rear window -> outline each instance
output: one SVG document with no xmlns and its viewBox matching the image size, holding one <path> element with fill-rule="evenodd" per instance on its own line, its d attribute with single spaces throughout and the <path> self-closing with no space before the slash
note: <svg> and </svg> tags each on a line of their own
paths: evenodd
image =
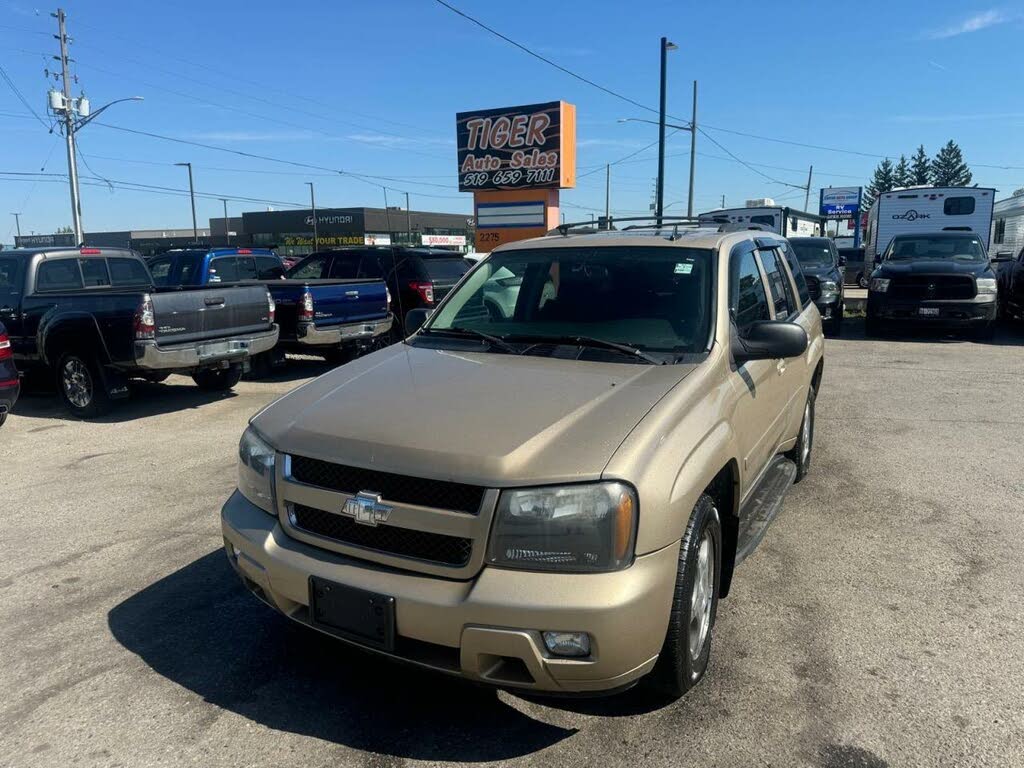
<svg viewBox="0 0 1024 768">
<path fill-rule="evenodd" d="M 284 268 L 282 263 L 278 257 L 274 256 L 255 256 L 257 275 L 258 279 L 265 280 L 282 278 L 284 274 Z"/>
<path fill-rule="evenodd" d="M 461 256 L 451 258 L 424 258 L 423 263 L 431 280 L 446 282 L 454 282 L 460 279 L 468 271 L 469 267 Z"/>
<path fill-rule="evenodd" d="M 39 265 L 36 278 L 36 289 L 40 291 L 52 291 L 81 289 L 83 287 L 81 274 L 78 267 L 77 259 L 70 258 L 56 260 L 45 261 Z"/>
<path fill-rule="evenodd" d="M 82 273 L 84 286 L 88 288 L 91 287 L 104 287 L 110 285 L 110 279 L 108 275 L 106 261 L 101 258 L 84 258 L 80 260 L 80 266 Z"/>
<path fill-rule="evenodd" d="M 147 286 L 153 283 L 145 266 L 140 260 L 132 258 L 108 258 L 107 263 L 109 268 L 111 283 L 115 286 Z"/>
<path fill-rule="evenodd" d="M 961 196 L 957 197 L 949 197 L 944 200 L 944 214 L 948 216 L 953 215 L 969 215 L 974 213 L 976 204 L 975 198 L 966 196 Z"/>
</svg>

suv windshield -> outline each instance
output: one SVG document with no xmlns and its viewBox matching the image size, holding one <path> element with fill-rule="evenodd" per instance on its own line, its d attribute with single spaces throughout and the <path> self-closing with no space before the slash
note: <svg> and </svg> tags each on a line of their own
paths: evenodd
<svg viewBox="0 0 1024 768">
<path fill-rule="evenodd" d="M 953 259 L 963 261 L 978 262 L 987 261 L 986 250 L 977 236 L 921 235 L 896 237 L 891 242 L 884 256 L 885 260 L 940 259 Z"/>
<path fill-rule="evenodd" d="M 830 247 L 824 243 L 816 243 L 812 241 L 808 241 L 790 240 L 799 261 L 802 266 L 813 267 L 826 267 L 834 265 Z"/>
<path fill-rule="evenodd" d="M 483 333 L 508 341 L 571 343 L 574 338 L 627 345 L 635 349 L 676 354 L 703 351 L 708 339 L 711 313 L 710 250 L 676 247 L 601 247 L 597 248 L 554 248 L 497 252 L 481 263 L 433 316 L 425 327 L 426 334 L 455 330 Z"/>
</svg>

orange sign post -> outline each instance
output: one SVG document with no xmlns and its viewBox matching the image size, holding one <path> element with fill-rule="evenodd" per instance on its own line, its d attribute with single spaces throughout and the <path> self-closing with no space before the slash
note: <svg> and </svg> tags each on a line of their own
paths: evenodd
<svg viewBox="0 0 1024 768">
<path fill-rule="evenodd" d="M 559 189 L 575 187 L 576 178 L 576 115 L 574 105 L 559 101 L 547 103 L 460 113 L 456 116 L 460 191 L 473 191 L 477 251 L 488 252 L 501 244 L 542 235 L 559 224 Z"/>
</svg>

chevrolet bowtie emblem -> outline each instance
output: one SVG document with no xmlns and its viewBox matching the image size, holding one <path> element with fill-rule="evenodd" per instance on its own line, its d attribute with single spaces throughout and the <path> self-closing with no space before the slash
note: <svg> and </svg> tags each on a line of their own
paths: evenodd
<svg viewBox="0 0 1024 768">
<path fill-rule="evenodd" d="M 376 526 L 380 523 L 386 522 L 392 510 L 392 507 L 381 503 L 381 494 L 368 491 L 361 491 L 347 501 L 342 510 L 343 514 L 354 518 L 357 523 L 370 526 Z"/>
</svg>

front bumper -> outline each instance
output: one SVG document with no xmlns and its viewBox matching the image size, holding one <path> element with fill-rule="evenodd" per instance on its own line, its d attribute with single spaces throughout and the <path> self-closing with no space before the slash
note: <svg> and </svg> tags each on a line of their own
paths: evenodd
<svg viewBox="0 0 1024 768">
<path fill-rule="evenodd" d="M 20 381 L 16 378 L 5 381 L 0 379 L 0 415 L 5 414 L 12 410 L 18 398 L 20 391 Z"/>
<path fill-rule="evenodd" d="M 842 300 L 841 294 L 836 293 L 819 297 L 814 302 L 823 320 L 833 319 L 841 314 Z"/>
<path fill-rule="evenodd" d="M 382 319 L 324 327 L 317 327 L 311 324 L 300 325 L 297 330 L 296 342 L 301 345 L 318 346 L 335 346 L 345 343 L 374 339 L 390 331 L 393 324 L 393 315 L 389 314 L 386 318 Z"/>
<path fill-rule="evenodd" d="M 373 565 L 308 545 L 286 535 L 277 519 L 255 506 L 236 491 L 222 507 L 222 530 L 229 559 L 251 592 L 289 618 L 311 626 L 309 611 L 310 575 L 395 598 L 397 634 L 394 653 L 384 654 L 439 671 L 494 685 L 561 693 L 608 691 L 627 687 L 653 668 L 665 636 L 678 565 L 679 543 L 640 557 L 625 571 L 600 574 L 554 574 L 483 567 L 470 581 L 448 579 Z M 591 635 L 591 655 L 581 659 L 552 657 L 545 648 L 541 634 L 544 630 L 585 631 Z"/>
<path fill-rule="evenodd" d="M 972 299 L 952 300 L 889 300 L 884 293 L 869 292 L 867 306 L 867 317 L 892 322 L 939 327 L 971 327 L 985 325 L 995 320 L 997 311 L 996 295 L 990 294 L 980 294 Z M 923 314 L 921 309 L 928 310 Z"/>
<path fill-rule="evenodd" d="M 271 350 L 277 344 L 279 331 L 275 324 L 269 331 L 232 337 L 170 346 L 161 346 L 155 341 L 135 341 L 135 365 L 139 368 L 147 370 L 182 370 L 199 368 L 223 363 L 240 362 L 248 358 Z"/>
</svg>

